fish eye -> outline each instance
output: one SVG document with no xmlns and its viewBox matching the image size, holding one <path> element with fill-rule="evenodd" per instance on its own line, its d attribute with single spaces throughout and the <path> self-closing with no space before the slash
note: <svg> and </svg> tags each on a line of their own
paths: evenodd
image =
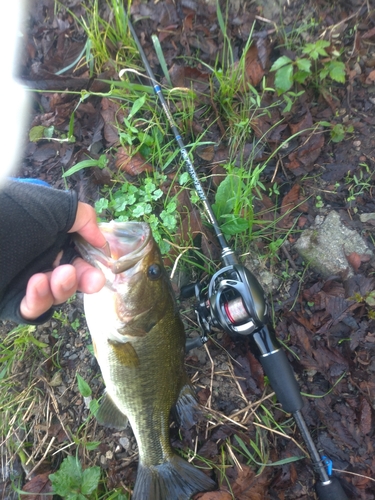
<svg viewBox="0 0 375 500">
<path fill-rule="evenodd" d="M 156 280 L 160 278 L 161 276 L 161 269 L 159 265 L 157 264 L 152 264 L 148 267 L 147 274 L 148 278 L 151 280 Z"/>
</svg>

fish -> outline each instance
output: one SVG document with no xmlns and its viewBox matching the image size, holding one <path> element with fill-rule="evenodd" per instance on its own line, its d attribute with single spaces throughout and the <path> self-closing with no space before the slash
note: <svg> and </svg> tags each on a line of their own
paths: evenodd
<svg viewBox="0 0 375 500">
<path fill-rule="evenodd" d="M 106 391 L 95 417 L 100 424 L 116 429 L 124 429 L 129 421 L 137 442 L 139 453 L 139 460 L 132 500 L 188 500 L 197 492 L 210 491 L 216 488 L 216 484 L 210 477 L 178 455 L 171 446 L 169 433 L 170 413 L 174 410 L 182 426 L 189 428 L 194 424 L 198 408 L 195 392 L 184 367 L 185 346 L 186 336 L 170 280 L 164 267 L 162 257 L 148 224 L 140 222 L 111 222 L 98 224 L 108 243 L 106 250 L 95 248 L 77 235 L 76 242 L 77 249 L 85 260 L 102 271 L 107 279 L 104 288 L 95 294 L 84 294 L 84 309 L 96 359 L 100 367 Z"/>
</svg>

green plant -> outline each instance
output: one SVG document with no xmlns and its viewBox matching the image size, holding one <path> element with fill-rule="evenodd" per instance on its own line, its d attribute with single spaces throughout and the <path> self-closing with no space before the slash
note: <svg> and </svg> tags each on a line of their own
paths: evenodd
<svg viewBox="0 0 375 500">
<path fill-rule="evenodd" d="M 240 447 L 241 448 L 236 448 L 237 451 L 242 453 L 247 460 L 248 460 L 248 464 L 253 463 L 261 467 L 260 473 L 263 468 L 267 466 L 279 466 L 300 460 L 305 458 L 305 456 L 294 456 L 270 463 L 268 463 L 268 453 L 265 454 L 263 450 L 259 447 L 259 443 L 255 442 L 250 439 L 249 441 L 250 449 L 239 436 L 235 435 L 235 438 Z"/>
<path fill-rule="evenodd" d="M 360 170 L 358 175 L 356 174 L 351 175 L 350 172 L 345 178 L 345 182 L 348 186 L 348 194 L 347 201 L 350 202 L 355 201 L 357 197 L 362 195 L 367 192 L 371 192 L 373 186 L 372 177 L 373 179 L 373 174 L 367 164 L 361 163 L 358 165 L 363 168 Z"/>
<path fill-rule="evenodd" d="M 313 43 L 308 43 L 300 49 L 299 54 L 293 61 L 290 57 L 284 55 L 278 58 L 273 64 L 270 70 L 275 72 L 275 86 L 279 95 L 283 94 L 290 90 L 294 83 L 304 84 L 309 80 L 317 81 L 321 82 L 328 77 L 332 80 L 341 83 L 345 83 L 345 64 L 338 59 L 340 55 L 334 48 L 329 55 L 326 49 L 331 46 L 331 42 L 324 40 L 318 40 Z"/>
<path fill-rule="evenodd" d="M 320 208 L 324 207 L 324 203 L 322 197 L 319 195 L 316 196 L 316 200 L 315 204 L 316 208 Z"/>
<path fill-rule="evenodd" d="M 95 206 L 97 213 L 103 217 L 103 212 L 118 221 L 137 220 L 141 220 L 150 224 L 155 239 L 163 253 L 168 252 L 170 245 L 162 239 L 175 231 L 177 226 L 178 216 L 176 212 L 177 205 L 176 201 L 172 200 L 165 201 L 162 209 L 158 211 L 158 215 L 155 214 L 155 204 L 164 197 L 163 191 L 157 186 L 166 180 L 166 176 L 155 172 L 153 178 L 147 177 L 141 181 L 141 186 L 136 186 L 127 182 L 122 183 L 120 187 L 115 191 L 108 190 L 108 197 L 99 199 Z"/>
<path fill-rule="evenodd" d="M 336 124 L 324 121 L 319 122 L 320 126 L 328 127 L 330 132 L 330 137 L 332 141 L 332 142 L 336 143 L 340 142 L 344 140 L 347 134 L 351 134 L 355 131 L 353 125 L 348 125 L 346 126 L 340 123 Z"/>
<path fill-rule="evenodd" d="M 90 498 L 90 496 L 98 487 L 100 476 L 100 468 L 96 466 L 90 467 L 84 470 L 79 460 L 72 456 L 68 456 L 63 461 L 58 471 L 48 476 L 52 484 L 54 494 L 56 494 L 68 500 L 84 500 Z"/>
</svg>

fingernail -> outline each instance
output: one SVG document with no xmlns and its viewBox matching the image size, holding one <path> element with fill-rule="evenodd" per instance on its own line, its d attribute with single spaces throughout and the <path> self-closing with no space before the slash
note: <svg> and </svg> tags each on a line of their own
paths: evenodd
<svg viewBox="0 0 375 500">
<path fill-rule="evenodd" d="M 111 253 L 110 246 L 108 241 L 106 241 L 106 242 L 101 248 L 101 249 L 103 252 L 107 257 L 111 257 Z"/>
</svg>

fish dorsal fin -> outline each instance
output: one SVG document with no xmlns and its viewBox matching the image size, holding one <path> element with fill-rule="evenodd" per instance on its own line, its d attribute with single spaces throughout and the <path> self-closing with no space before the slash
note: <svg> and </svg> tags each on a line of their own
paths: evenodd
<svg viewBox="0 0 375 500">
<path fill-rule="evenodd" d="M 114 340 L 108 339 L 108 342 L 112 349 L 114 355 L 116 359 L 122 366 L 132 368 L 139 366 L 139 359 L 137 354 L 134 348 L 130 342 L 119 342 Z"/>
<path fill-rule="evenodd" d="M 99 424 L 120 430 L 127 428 L 128 420 L 126 415 L 122 413 L 114 403 L 110 396 L 106 393 L 105 393 L 99 408 L 95 416 Z"/>
</svg>

